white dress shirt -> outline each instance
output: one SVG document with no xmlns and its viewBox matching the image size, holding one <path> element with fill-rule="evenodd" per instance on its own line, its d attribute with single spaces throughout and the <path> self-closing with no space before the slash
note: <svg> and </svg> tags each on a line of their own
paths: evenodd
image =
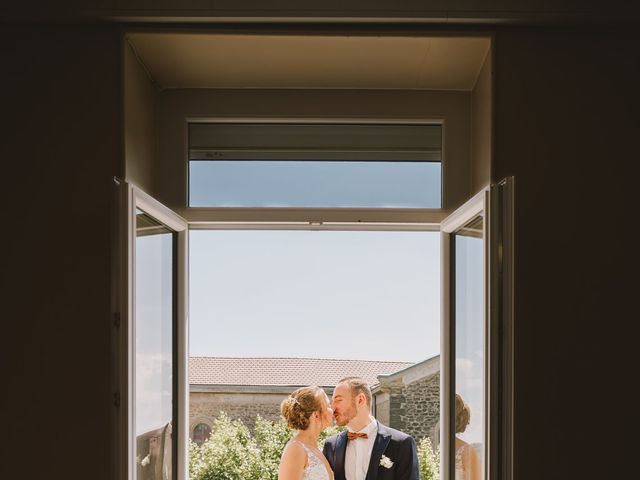
<svg viewBox="0 0 640 480">
<path fill-rule="evenodd" d="M 345 472 L 347 480 L 365 480 L 367 473 L 373 447 L 378 431 L 378 425 L 376 420 L 371 416 L 371 422 L 357 433 L 367 433 L 368 439 L 361 438 L 348 441 L 345 456 Z M 354 431 L 348 427 L 348 431 Z"/>
</svg>

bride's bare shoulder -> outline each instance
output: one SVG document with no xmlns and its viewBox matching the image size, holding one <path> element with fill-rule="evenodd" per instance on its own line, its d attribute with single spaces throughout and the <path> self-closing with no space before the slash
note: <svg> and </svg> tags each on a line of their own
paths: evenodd
<svg viewBox="0 0 640 480">
<path fill-rule="evenodd" d="M 285 446 L 284 451 L 291 450 L 296 451 L 305 452 L 304 446 L 302 445 L 300 441 L 295 440 L 291 440 L 287 442 Z"/>
<path fill-rule="evenodd" d="M 300 442 L 294 440 L 290 441 L 286 444 L 282 454 L 282 461 L 284 462 L 285 460 L 290 461 L 294 463 L 301 463 L 306 464 L 307 455 L 305 450 L 303 446 Z"/>
</svg>

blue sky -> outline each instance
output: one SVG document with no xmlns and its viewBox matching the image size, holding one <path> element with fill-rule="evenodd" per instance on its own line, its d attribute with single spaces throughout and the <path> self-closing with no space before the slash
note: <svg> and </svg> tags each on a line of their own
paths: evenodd
<svg viewBox="0 0 640 480">
<path fill-rule="evenodd" d="M 203 356 L 254 357 L 307 357 L 418 362 L 440 353 L 440 233 L 426 232 L 191 230 L 190 235 L 190 354 Z M 162 426 L 170 418 L 171 378 L 171 243 L 168 235 L 138 238 L 137 258 L 137 377 L 139 412 L 136 425 L 138 433 Z M 482 327 L 482 240 L 458 238 L 457 284 L 456 389 L 471 406 L 474 420 L 463 436 L 471 442 L 481 442 L 483 427 L 478 413 L 482 411 L 483 360 Z"/>
<path fill-rule="evenodd" d="M 324 207 L 328 208 L 341 207 L 406 207 L 441 208 L 441 162 L 404 162 L 398 161 L 376 162 L 322 161 L 247 161 L 191 161 L 189 165 L 190 206 L 217 206 Z"/>
<path fill-rule="evenodd" d="M 204 356 L 231 356 L 345 358 L 370 360 L 419 361 L 440 353 L 440 234 L 435 232 L 307 231 L 190 231 L 190 354 Z"/>
</svg>

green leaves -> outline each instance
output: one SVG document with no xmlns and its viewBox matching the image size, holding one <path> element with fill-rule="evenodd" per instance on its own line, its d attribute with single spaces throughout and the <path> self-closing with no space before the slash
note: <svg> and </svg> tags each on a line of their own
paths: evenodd
<svg viewBox="0 0 640 480">
<path fill-rule="evenodd" d="M 285 445 L 293 435 L 293 431 L 288 427 L 284 421 L 274 422 L 268 421 L 257 415 L 255 425 L 254 436 L 257 448 L 259 449 L 259 454 L 262 470 L 260 479 L 271 480 L 277 480 L 280 458 Z"/>
<path fill-rule="evenodd" d="M 189 448 L 189 472 L 190 480 L 277 480 L 279 463 L 284 447 L 294 433 L 283 420 L 274 423 L 257 415 L 253 436 L 245 425 L 238 420 L 232 421 L 225 413 L 221 413 L 214 423 L 209 439 L 201 447 L 190 441 Z M 342 430 L 344 427 L 332 427 L 322 432 L 319 441 L 320 450 L 326 438 Z"/>
<path fill-rule="evenodd" d="M 189 480 L 277 480 L 280 458 L 284 447 L 294 433 L 283 420 L 275 422 L 257 416 L 253 435 L 240 420 L 232 420 L 223 412 L 213 423 L 210 437 L 201 447 L 190 441 L 189 446 Z M 421 480 L 439 480 L 440 461 L 438 448 L 434 449 L 428 436 L 419 442 L 417 449 Z M 332 426 L 321 433 L 318 446 L 321 450 L 325 440 L 330 436 L 344 430 L 344 427 Z"/>
<path fill-rule="evenodd" d="M 247 427 L 237 420 L 233 421 L 223 412 L 215 421 L 209 438 L 200 448 L 196 444 L 190 443 L 190 456 L 189 463 L 191 480 L 236 480 L 259 479 L 259 452 L 253 440 Z"/>
<path fill-rule="evenodd" d="M 417 448 L 420 476 L 420 480 L 440 480 L 440 453 L 438 448 L 434 449 L 429 438 L 430 437 L 424 437 L 418 444 Z"/>
</svg>

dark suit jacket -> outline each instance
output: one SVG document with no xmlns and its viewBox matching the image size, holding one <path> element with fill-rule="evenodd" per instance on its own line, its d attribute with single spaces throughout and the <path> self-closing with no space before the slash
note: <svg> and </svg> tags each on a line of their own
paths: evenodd
<svg viewBox="0 0 640 480">
<path fill-rule="evenodd" d="M 415 441 L 411 436 L 378 423 L 378 433 L 374 443 L 368 470 L 366 480 L 419 480 L 419 474 L 418 461 Z M 345 431 L 328 438 L 325 442 L 323 452 L 333 470 L 335 480 L 346 480 L 345 473 L 345 457 L 347 442 L 347 432 Z M 391 469 L 380 465 L 380 459 L 383 454 L 393 462 Z"/>
</svg>

